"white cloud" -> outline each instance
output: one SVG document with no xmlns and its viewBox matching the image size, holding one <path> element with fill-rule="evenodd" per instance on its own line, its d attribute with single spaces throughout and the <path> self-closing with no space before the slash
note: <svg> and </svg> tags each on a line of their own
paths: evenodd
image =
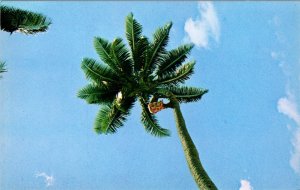
<svg viewBox="0 0 300 190">
<path fill-rule="evenodd" d="M 295 99 L 293 95 L 289 92 L 287 92 L 287 97 L 280 98 L 278 101 L 277 106 L 279 112 L 285 115 L 291 119 L 295 122 L 297 126 L 296 130 L 294 130 L 293 135 L 292 142 L 293 150 L 291 154 L 290 163 L 290 165 L 295 172 L 299 174 L 300 174 L 300 114 L 298 110 L 297 109 L 297 104 Z"/>
<path fill-rule="evenodd" d="M 299 125 L 297 129 L 294 133 L 294 136 L 292 142 L 292 146 L 293 144 L 294 149 L 291 156 L 290 161 L 290 165 L 294 170 L 296 173 L 300 174 L 300 127 Z"/>
<path fill-rule="evenodd" d="M 44 179 L 44 181 L 47 187 L 52 186 L 54 183 L 54 178 L 51 174 L 51 176 L 48 175 L 44 172 L 38 172 L 36 175 L 36 177 L 43 177 Z"/>
<path fill-rule="evenodd" d="M 253 190 L 253 188 L 248 180 L 241 180 L 240 182 L 241 184 L 241 188 L 240 186 L 239 190 Z"/>
<path fill-rule="evenodd" d="M 288 124 L 287 128 L 292 134 L 291 142 L 293 149 L 291 152 L 290 163 L 289 161 L 291 167 L 296 173 L 300 175 L 300 113 L 298 109 L 300 105 L 299 100 L 300 90 L 299 92 L 300 87 L 299 82 L 294 79 L 300 77 L 300 60 L 296 61 L 287 61 L 286 58 L 289 55 L 286 50 L 276 51 L 271 51 L 271 55 L 272 59 L 280 62 L 279 66 L 280 66 L 287 80 L 286 85 L 286 96 L 279 99 L 277 105 L 278 112 L 284 114 L 294 122 L 294 125 Z M 283 22 L 280 17 L 274 16 L 271 23 L 272 23 L 275 29 L 274 34 L 276 38 L 277 42 L 279 42 L 282 46 L 286 46 L 287 42 L 286 36 L 284 34 L 281 29 Z"/>
<path fill-rule="evenodd" d="M 297 102 L 294 95 L 290 92 L 292 88 L 291 87 L 291 83 L 290 85 L 289 83 L 287 93 L 286 91 L 287 96 L 279 99 L 277 103 L 277 107 L 278 111 L 279 112 L 285 115 L 295 122 L 295 123 L 297 127 L 294 130 L 289 124 L 289 130 L 291 130 L 293 134 L 292 140 L 291 140 L 293 148 L 293 151 L 291 152 L 290 165 L 291 167 L 295 172 L 296 173 L 300 175 L 300 113 L 298 109 Z M 300 87 L 297 85 L 293 87 L 295 88 Z M 298 73 L 299 77 L 300 73 Z"/>
<path fill-rule="evenodd" d="M 220 35 L 220 27 L 219 22 L 216 11 L 212 3 L 213 2 L 199 2 L 198 4 L 198 8 L 200 16 L 201 17 L 194 20 L 191 18 L 187 19 L 185 23 L 184 29 L 187 34 L 185 38 L 189 41 L 193 43 L 197 46 L 201 48 L 208 48 L 209 46 L 209 42 L 210 38 L 212 38 L 217 42 L 219 41 Z"/>
<path fill-rule="evenodd" d="M 278 102 L 277 107 L 279 112 L 286 115 L 287 116 L 291 119 L 295 121 L 298 126 L 300 127 L 300 115 L 297 109 L 297 105 L 294 99 L 291 95 L 288 95 L 288 97 L 284 97 L 279 99 Z"/>
</svg>

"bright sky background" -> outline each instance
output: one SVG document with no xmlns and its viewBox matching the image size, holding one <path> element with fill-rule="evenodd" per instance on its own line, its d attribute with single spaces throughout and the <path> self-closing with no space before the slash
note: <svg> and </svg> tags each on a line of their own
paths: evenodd
<svg viewBox="0 0 300 190">
<path fill-rule="evenodd" d="M 170 34 L 169 49 L 190 41 L 196 45 L 189 58 L 197 61 L 195 73 L 187 84 L 209 89 L 209 93 L 204 96 L 200 102 L 182 105 L 182 110 L 190 133 L 198 149 L 203 165 L 220 190 L 293 190 L 300 189 L 300 35 L 300 2 L 227 2 L 201 3 L 194 1 L 132 2 L 42 2 L 4 2 L 4 4 L 42 13 L 51 18 L 53 22 L 48 32 L 31 36 L 17 33 L 10 35 L 6 32 L 0 31 L 0 59 L 6 61 L 8 70 L 0 81 L 0 190 L 41 189 L 72 190 L 121 189 L 125 190 L 156 189 L 184 190 L 197 188 L 189 172 L 175 127 L 172 109 L 158 113 L 161 125 L 171 130 L 173 136 L 166 138 L 159 138 L 152 136 L 146 132 L 140 122 L 140 109 L 137 105 L 123 128 L 113 135 L 96 135 L 92 129 L 95 116 L 99 107 L 87 104 L 76 96 L 77 91 L 87 83 L 80 66 L 83 57 L 98 58 L 93 46 L 93 37 L 100 36 L 112 41 L 116 37 L 125 38 L 125 18 L 131 11 L 143 26 L 145 36 L 151 36 L 155 29 L 173 20 L 173 27 Z"/>
</svg>

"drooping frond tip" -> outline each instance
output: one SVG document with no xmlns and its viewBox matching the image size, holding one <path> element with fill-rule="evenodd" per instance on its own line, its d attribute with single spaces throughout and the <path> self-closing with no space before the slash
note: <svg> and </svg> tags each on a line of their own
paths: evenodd
<svg viewBox="0 0 300 190">
<path fill-rule="evenodd" d="M 106 105 L 101 108 L 96 117 L 95 123 L 94 126 L 94 130 L 99 134 L 105 134 L 116 133 L 118 128 L 122 127 L 123 126 L 127 116 L 130 114 L 130 111 L 134 104 L 135 100 L 135 98 L 129 98 L 119 104 L 116 100 L 111 104 Z"/>
<path fill-rule="evenodd" d="M 155 116 L 149 112 L 147 105 L 143 100 L 144 99 L 140 98 L 140 103 L 142 107 L 142 111 L 141 120 L 145 127 L 146 131 L 155 136 L 159 137 L 163 137 L 170 136 L 170 131 L 167 129 L 160 127 L 158 122 Z"/>
<path fill-rule="evenodd" d="M 97 114 L 95 122 L 94 127 L 95 132 L 99 134 L 105 134 L 114 133 L 118 130 L 116 129 L 119 128 L 123 126 L 123 123 L 126 119 L 125 114 L 123 113 L 119 110 L 113 105 L 109 105 L 102 107 L 98 114 Z"/>
<path fill-rule="evenodd" d="M 52 22 L 51 21 L 51 20 L 42 14 L 29 11 L 6 6 L 1 4 L 0 8 L 1 18 L 1 30 L 12 33 L 18 31 L 25 34 L 34 34 L 39 32 L 43 32 L 47 31 L 48 28 Z"/>
</svg>

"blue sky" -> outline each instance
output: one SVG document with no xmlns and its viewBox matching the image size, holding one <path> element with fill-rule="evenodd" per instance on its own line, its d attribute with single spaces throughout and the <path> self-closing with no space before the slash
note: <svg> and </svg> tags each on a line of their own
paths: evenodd
<svg viewBox="0 0 300 190">
<path fill-rule="evenodd" d="M 76 96 L 77 91 L 87 83 L 80 66 L 83 57 L 98 58 L 93 46 L 93 37 L 100 36 L 112 41 L 116 37 L 125 38 L 125 18 L 131 11 L 142 25 L 145 36 L 151 36 L 156 28 L 172 20 L 173 25 L 170 35 L 169 49 L 190 41 L 196 45 L 189 58 L 197 61 L 195 73 L 187 84 L 209 89 L 209 93 L 204 96 L 200 102 L 182 105 L 182 110 L 190 133 L 198 149 L 203 164 L 210 176 L 220 189 L 261 190 L 294 190 L 300 188 L 300 60 L 299 52 L 300 8 L 299 2 L 228 2 L 200 3 L 195 1 L 183 2 L 135 2 L 93 2 L 8 2 L 4 4 L 42 13 L 51 18 L 53 23 L 48 32 L 31 36 L 17 33 L 11 35 L 0 30 L 0 56 L 7 64 L 7 70 L 0 82 L 0 189 L 8 190 L 29 189 L 55 189 L 59 190 L 96 189 L 197 189 L 187 167 L 181 145 L 176 133 L 172 110 L 165 110 L 157 114 L 161 125 L 171 130 L 173 136 L 166 138 L 159 138 L 152 136 L 146 132 L 140 122 L 140 107 L 136 105 L 124 127 L 113 135 L 96 135 L 92 128 L 99 107 L 87 104 Z"/>
</svg>

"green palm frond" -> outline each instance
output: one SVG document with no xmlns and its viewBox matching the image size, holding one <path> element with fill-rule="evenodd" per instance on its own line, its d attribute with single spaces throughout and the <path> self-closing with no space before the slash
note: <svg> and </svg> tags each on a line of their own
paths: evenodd
<svg viewBox="0 0 300 190">
<path fill-rule="evenodd" d="M 112 58 L 113 58 L 115 63 L 117 64 L 120 69 L 122 74 L 123 74 L 128 77 L 130 77 L 132 74 L 133 70 L 133 66 L 132 62 L 130 58 L 130 54 L 126 47 L 121 38 L 116 38 L 113 42 L 111 48 Z"/>
<path fill-rule="evenodd" d="M 153 36 L 154 40 L 153 41 L 150 45 L 148 53 L 148 58 L 146 61 L 145 68 L 144 68 L 146 76 L 152 73 L 152 72 L 158 64 L 159 66 L 161 55 L 165 54 L 166 52 L 165 48 L 168 42 L 169 38 L 169 33 L 172 26 L 172 24 L 171 22 L 162 27 L 157 29 Z"/>
<path fill-rule="evenodd" d="M 123 113 L 118 109 L 114 106 L 110 105 L 105 105 L 107 106 L 102 107 L 98 114 L 97 114 L 94 126 L 94 130 L 98 133 L 103 134 L 114 133 L 118 130 L 116 129 L 122 127 L 124 122 L 126 119 L 126 117 L 124 113 Z"/>
<path fill-rule="evenodd" d="M 169 130 L 164 128 L 160 127 L 157 120 L 155 116 L 149 112 L 147 105 L 147 104 L 141 97 L 140 99 L 140 103 L 142 107 L 142 113 L 141 120 L 144 125 L 145 128 L 147 132 L 148 132 L 155 136 L 162 137 L 166 136 L 170 136 L 170 134 Z"/>
<path fill-rule="evenodd" d="M 140 40 L 142 31 L 142 27 L 134 18 L 132 13 L 130 13 L 126 18 L 126 34 L 127 40 L 131 48 L 132 52 L 135 52 L 137 49 L 136 43 Z"/>
<path fill-rule="evenodd" d="M 182 64 L 185 60 L 193 47 L 193 45 L 191 44 L 187 44 L 179 47 L 170 51 L 166 54 L 162 56 L 163 60 L 159 66 L 158 65 L 157 74 L 158 76 L 162 76 L 163 74 L 168 73 L 175 71 L 178 67 L 182 65 Z"/>
<path fill-rule="evenodd" d="M 106 40 L 100 37 L 95 37 L 94 40 L 94 46 L 96 50 L 97 53 L 102 61 L 106 64 L 113 70 L 117 73 L 121 73 L 121 69 L 116 64 L 112 57 L 111 52 L 112 48 L 110 47 L 113 45 Z"/>
<path fill-rule="evenodd" d="M 135 99 L 131 98 L 122 103 L 122 105 L 117 105 L 116 101 L 111 104 L 103 106 L 96 116 L 95 124 L 94 125 L 94 129 L 97 133 L 104 134 L 113 133 L 117 132 L 117 129 L 123 126 L 127 116 L 128 116 L 133 105 L 135 101 Z"/>
<path fill-rule="evenodd" d="M 136 97 L 129 97 L 125 94 L 122 99 L 122 100 L 118 102 L 117 99 L 114 101 L 116 102 L 114 102 L 117 108 L 124 113 L 129 113 L 130 109 L 133 107 L 136 100 Z"/>
<path fill-rule="evenodd" d="M 0 60 L 0 73 L 3 73 L 7 71 L 5 67 L 6 67 L 5 62 L 1 62 Z M 2 78 L 1 74 L 0 77 L 1 78 Z"/>
<path fill-rule="evenodd" d="M 136 49 L 132 54 L 134 62 L 134 71 L 137 72 L 144 68 L 145 66 L 144 62 L 145 64 L 147 57 L 147 53 L 149 45 L 149 42 L 147 37 L 142 36 L 136 44 Z"/>
<path fill-rule="evenodd" d="M 134 66 L 134 71 L 140 71 L 140 69 L 144 66 L 143 64 L 145 61 L 145 53 L 148 47 L 149 43 L 147 38 L 141 35 L 142 33 L 142 27 L 134 18 L 132 13 L 131 13 L 127 16 L 126 21 L 126 37 L 128 42 L 131 49 L 131 54 Z"/>
<path fill-rule="evenodd" d="M 208 92 L 208 90 L 206 89 L 204 89 L 192 87 L 181 86 L 183 87 L 170 87 L 166 89 L 176 96 L 177 100 L 181 103 L 195 102 L 201 99 L 201 98 L 204 94 Z"/>
<path fill-rule="evenodd" d="M 110 88 L 103 84 L 101 86 L 93 84 L 90 84 L 80 90 L 79 91 L 77 95 L 79 98 L 84 99 L 85 99 L 87 103 L 92 104 L 107 104 L 112 103 L 115 97 L 119 90 L 117 89 Z"/>
<path fill-rule="evenodd" d="M 194 65 L 195 65 L 195 61 L 194 61 L 187 63 L 178 68 L 176 72 L 174 74 L 174 72 L 170 74 L 165 75 L 158 79 L 158 83 L 161 85 L 176 85 L 180 83 L 184 83 L 193 73 Z"/>
<path fill-rule="evenodd" d="M 88 58 L 84 58 L 82 62 L 81 67 L 85 74 L 87 78 L 87 79 L 91 79 L 93 81 L 97 83 L 102 83 L 103 81 L 109 83 L 117 83 L 119 79 L 116 73 L 108 67 L 98 63 L 97 62 L 96 60 Z"/>
<path fill-rule="evenodd" d="M 30 34 L 34 34 L 39 32 L 43 32 L 47 31 L 48 28 L 51 23 L 50 19 L 41 14 L 36 13 L 11 7 L 7 7 L 7 6 L 2 5 L 0 6 L 1 10 L 1 30 L 12 33 L 16 31 L 20 31 L 21 33 Z"/>
<path fill-rule="evenodd" d="M 5 62 L 1 62 L 0 60 L 0 73 L 6 72 L 5 66 L 6 68 Z"/>
</svg>

